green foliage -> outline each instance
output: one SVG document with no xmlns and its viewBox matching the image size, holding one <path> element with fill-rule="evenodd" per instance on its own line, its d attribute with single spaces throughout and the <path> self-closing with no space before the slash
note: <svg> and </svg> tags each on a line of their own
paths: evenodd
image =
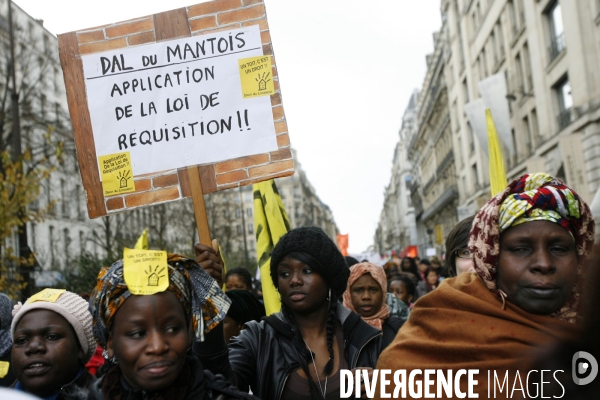
<svg viewBox="0 0 600 400">
<path fill-rule="evenodd" d="M 8 294 L 15 299 L 25 284 L 18 273 L 21 267 L 33 266 L 33 256 L 28 259 L 20 258 L 15 254 L 11 244 L 11 239 L 16 231 L 28 222 L 36 222 L 41 221 L 48 210 L 54 204 L 50 203 L 47 207 L 35 210 L 27 209 L 27 205 L 36 199 L 40 193 L 41 182 L 49 177 L 52 169 L 45 167 L 44 163 L 38 164 L 38 168 L 30 168 L 25 172 L 24 165 L 31 162 L 31 152 L 27 149 L 15 162 L 11 158 L 9 152 L 5 150 L 0 152 L 0 291 Z"/>
<path fill-rule="evenodd" d="M 96 284 L 96 278 L 101 268 L 105 266 L 111 265 L 114 260 L 110 260 L 105 258 L 100 258 L 88 252 L 86 252 L 81 254 L 75 259 L 71 261 L 68 270 L 62 271 L 65 288 L 70 291 L 76 293 L 86 293 L 91 294 Z"/>
</svg>

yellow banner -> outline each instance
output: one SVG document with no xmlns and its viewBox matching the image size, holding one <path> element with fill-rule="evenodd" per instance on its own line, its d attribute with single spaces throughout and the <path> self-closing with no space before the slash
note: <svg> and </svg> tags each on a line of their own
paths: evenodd
<svg viewBox="0 0 600 400">
<path fill-rule="evenodd" d="M 280 310 L 281 306 L 279 297 L 271 278 L 270 271 L 270 254 L 281 237 L 290 230 L 290 222 L 275 184 L 274 180 L 269 180 L 253 185 L 254 199 L 254 217 L 257 247 L 258 267 L 260 268 L 264 305 L 268 316 Z"/>
<path fill-rule="evenodd" d="M 148 248 L 148 229 L 146 228 L 138 239 L 134 247 L 134 249 L 139 250 L 147 250 Z"/>
<path fill-rule="evenodd" d="M 494 196 L 506 188 L 508 184 L 507 179 L 502 152 L 495 126 L 489 107 L 486 111 L 486 120 L 488 135 L 489 163 L 490 184 L 491 188 L 491 195 Z"/>
</svg>

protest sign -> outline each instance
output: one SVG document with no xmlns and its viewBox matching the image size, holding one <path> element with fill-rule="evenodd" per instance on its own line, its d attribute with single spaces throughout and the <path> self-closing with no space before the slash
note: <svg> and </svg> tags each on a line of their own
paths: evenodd
<svg viewBox="0 0 600 400">
<path fill-rule="evenodd" d="M 263 1 L 217 0 L 119 23 L 59 35 L 59 47 L 82 179 L 87 195 L 90 218 L 192 196 L 196 207 L 203 194 L 293 174 L 294 168 L 265 8 Z"/>
</svg>

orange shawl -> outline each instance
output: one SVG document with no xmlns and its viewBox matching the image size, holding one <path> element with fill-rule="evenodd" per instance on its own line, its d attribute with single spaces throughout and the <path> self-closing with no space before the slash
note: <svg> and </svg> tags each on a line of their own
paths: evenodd
<svg viewBox="0 0 600 400">
<path fill-rule="evenodd" d="M 414 369 L 450 369 L 455 372 L 460 369 L 479 369 L 475 391 L 482 398 L 487 398 L 487 370 L 495 370 L 504 377 L 505 372 L 509 370 L 509 386 L 513 385 L 514 371 L 518 370 L 525 385 L 522 372 L 538 349 L 558 339 L 563 340 L 571 338 L 576 333 L 577 325 L 546 316 L 533 315 L 508 302 L 503 310 L 502 303 L 486 286 L 476 273 L 463 273 L 457 277 L 443 281 L 438 288 L 418 300 L 407 321 L 402 327 L 395 339 L 381 354 L 377 365 L 377 369 L 407 369 L 407 375 Z"/>
</svg>

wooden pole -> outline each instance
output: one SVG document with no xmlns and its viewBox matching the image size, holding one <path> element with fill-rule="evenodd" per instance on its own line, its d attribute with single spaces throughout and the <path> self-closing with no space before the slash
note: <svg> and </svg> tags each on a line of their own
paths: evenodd
<svg viewBox="0 0 600 400">
<path fill-rule="evenodd" d="M 187 167 L 187 172 L 190 184 L 191 192 L 191 196 L 193 201 L 194 211 L 199 237 L 200 244 L 201 243 L 211 247 L 211 237 L 208 222 L 203 194 L 202 185 L 198 166 Z"/>
</svg>

